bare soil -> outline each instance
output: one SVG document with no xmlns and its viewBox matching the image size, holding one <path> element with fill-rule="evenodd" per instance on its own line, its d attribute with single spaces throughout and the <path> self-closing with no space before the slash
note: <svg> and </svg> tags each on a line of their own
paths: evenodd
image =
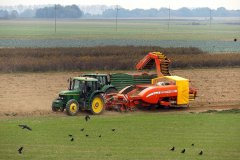
<svg viewBox="0 0 240 160">
<path fill-rule="evenodd" d="M 56 114 L 51 112 L 51 102 L 57 97 L 59 92 L 68 88 L 67 78 L 80 75 L 80 72 L 55 72 L 53 73 L 22 73 L 0 74 L 0 117 L 28 115 L 37 115 Z M 163 111 L 172 112 L 178 111 L 191 112 L 200 112 L 208 110 L 219 110 L 236 108 L 240 108 L 240 68 L 224 68 L 219 69 L 200 69 L 178 70 L 171 71 L 172 74 L 191 79 L 192 86 L 198 88 L 198 96 L 195 101 L 191 102 L 191 108 L 179 109 L 159 110 L 159 112 Z M 116 114 L 111 112 L 107 112 L 104 114 Z"/>
</svg>

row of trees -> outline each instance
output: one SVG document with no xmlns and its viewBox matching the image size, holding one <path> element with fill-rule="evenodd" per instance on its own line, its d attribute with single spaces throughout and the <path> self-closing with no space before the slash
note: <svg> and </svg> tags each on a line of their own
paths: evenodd
<svg viewBox="0 0 240 160">
<path fill-rule="evenodd" d="M 173 10 L 168 8 L 154 9 L 150 9 L 146 10 L 142 9 L 136 9 L 130 10 L 122 8 L 118 9 L 118 17 L 123 18 L 127 18 L 132 17 L 130 18 L 145 17 L 168 17 L 170 12 L 172 17 L 209 17 L 210 14 L 215 17 L 240 17 L 240 10 L 226 10 L 225 8 L 221 7 L 216 10 L 213 10 L 209 8 L 201 8 L 191 9 L 184 7 L 177 10 Z M 116 15 L 116 9 L 107 9 L 109 10 L 105 10 L 101 16 L 106 18 L 113 17 L 113 15 Z"/>
<path fill-rule="evenodd" d="M 14 10 L 10 12 L 9 12 L 5 10 L 0 10 L 0 18 L 3 19 L 13 19 L 18 17 L 19 16 L 17 11 L 15 10 Z"/>
<path fill-rule="evenodd" d="M 37 9 L 36 14 L 36 18 L 54 18 L 56 14 L 57 19 L 58 18 L 80 18 L 83 14 L 83 13 L 79 8 L 77 5 L 65 6 L 65 7 L 60 5 L 56 5 L 53 7 L 46 7 L 39 9 Z"/>
<path fill-rule="evenodd" d="M 58 18 L 79 18 L 83 16 L 86 18 L 114 18 L 118 12 L 118 18 L 135 18 L 154 17 L 152 18 L 168 17 L 170 12 L 172 18 L 173 17 L 209 17 L 210 15 L 213 17 L 240 17 L 240 10 L 228 10 L 222 7 L 219 8 L 215 10 L 213 10 L 209 8 L 201 8 L 191 9 L 184 7 L 177 10 L 173 10 L 168 8 L 152 9 L 146 9 L 148 10 L 140 9 L 136 9 L 130 10 L 122 8 L 113 8 L 107 9 L 100 14 L 98 15 L 84 14 L 82 10 L 76 5 L 64 6 L 58 5 L 54 5 L 56 6 L 50 6 L 37 9 L 25 9 L 23 12 L 19 13 L 15 10 L 9 11 L 1 9 L 0 10 L 0 18 L 4 18 L 5 19 L 21 17 L 36 18 L 54 18 L 56 14 L 57 19 Z"/>
<path fill-rule="evenodd" d="M 54 18 L 56 14 L 57 19 L 58 18 L 79 18 L 83 16 L 83 12 L 81 11 L 77 5 L 63 6 L 59 5 L 55 5 L 55 6 L 40 8 L 35 10 L 31 9 L 27 9 L 23 11 L 23 12 L 19 14 L 16 10 L 14 10 L 10 12 L 6 10 L 0 10 L 0 19 L 12 19 L 20 17 L 37 18 Z"/>
</svg>

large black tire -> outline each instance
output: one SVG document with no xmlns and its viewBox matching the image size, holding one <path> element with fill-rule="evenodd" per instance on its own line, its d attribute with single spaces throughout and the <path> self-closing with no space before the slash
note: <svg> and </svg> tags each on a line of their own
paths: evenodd
<svg viewBox="0 0 240 160">
<path fill-rule="evenodd" d="M 95 115 L 101 114 L 105 109 L 105 104 L 103 96 L 99 94 L 95 95 L 92 99 L 91 104 L 90 108 L 91 106 L 91 113 Z"/>
<path fill-rule="evenodd" d="M 108 94 L 113 93 L 117 93 L 117 90 L 114 88 L 111 88 L 107 89 L 105 93 Z"/>
<path fill-rule="evenodd" d="M 66 105 L 66 111 L 68 115 L 73 116 L 74 116 L 78 113 L 79 109 L 79 103 L 74 99 L 72 99 L 68 101 Z"/>
<path fill-rule="evenodd" d="M 60 109 L 58 108 L 53 105 L 52 106 L 52 111 L 54 112 L 56 112 Z"/>
</svg>

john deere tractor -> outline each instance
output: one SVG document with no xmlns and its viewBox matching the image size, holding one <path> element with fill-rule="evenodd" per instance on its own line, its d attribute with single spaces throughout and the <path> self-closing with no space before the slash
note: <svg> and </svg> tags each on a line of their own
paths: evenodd
<svg viewBox="0 0 240 160">
<path fill-rule="evenodd" d="M 57 110 L 64 111 L 65 108 L 67 113 L 67 114 L 73 116 L 77 114 L 79 110 L 88 110 L 92 112 L 92 114 L 100 114 L 104 111 L 105 107 L 103 93 L 116 92 L 116 88 L 114 86 L 110 85 L 107 79 L 107 75 L 97 75 L 96 78 L 88 77 L 85 74 L 85 78 L 84 76 L 78 77 L 74 77 L 69 79 L 69 86 L 68 90 L 60 92 L 58 98 L 53 101 L 52 106 L 52 110 L 55 111 L 59 111 Z"/>
</svg>

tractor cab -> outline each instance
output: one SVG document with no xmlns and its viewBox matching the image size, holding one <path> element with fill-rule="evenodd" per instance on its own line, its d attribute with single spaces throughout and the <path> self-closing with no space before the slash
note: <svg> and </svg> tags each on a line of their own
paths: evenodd
<svg viewBox="0 0 240 160">
<path fill-rule="evenodd" d="M 97 79 L 99 82 L 100 86 L 109 85 L 110 85 L 110 75 L 108 74 L 84 74 L 81 76 L 85 77 L 89 77 Z"/>
<path fill-rule="evenodd" d="M 68 115 L 76 115 L 79 110 L 89 110 L 94 114 L 100 114 L 104 109 L 104 100 L 102 96 L 103 91 L 100 90 L 100 85 L 98 79 L 93 78 L 89 77 L 73 77 L 68 80 L 69 82 L 69 86 L 68 90 L 62 91 L 59 93 L 59 97 L 53 101 L 52 106 L 52 110 L 55 111 L 62 110 L 60 111 L 64 111 L 65 108 Z"/>
<path fill-rule="evenodd" d="M 73 77 L 75 78 L 70 78 L 69 81 L 69 91 L 79 91 L 79 93 L 89 93 L 89 94 L 93 91 L 98 89 L 100 84 L 99 84 L 97 79 L 86 77 Z"/>
<path fill-rule="evenodd" d="M 98 82 L 99 86 L 98 86 L 103 92 L 108 93 L 115 93 L 117 92 L 117 88 L 111 84 L 111 82 L 110 75 L 108 74 L 101 74 L 95 73 L 97 74 L 92 73 L 90 74 L 84 74 L 80 76 L 94 78 L 98 80 Z"/>
</svg>

